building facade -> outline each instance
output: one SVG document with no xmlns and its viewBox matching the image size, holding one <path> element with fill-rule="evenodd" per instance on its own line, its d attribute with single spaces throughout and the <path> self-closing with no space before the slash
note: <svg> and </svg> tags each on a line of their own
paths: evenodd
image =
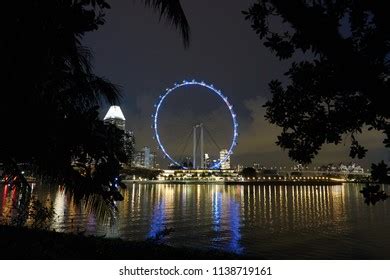
<svg viewBox="0 0 390 280">
<path fill-rule="evenodd" d="M 226 149 L 222 149 L 220 152 L 220 154 L 219 161 L 223 163 L 221 165 L 220 168 L 223 169 L 229 169 L 231 168 L 230 161 L 230 156 L 228 156 L 228 150 Z M 227 159 L 223 162 L 222 161 L 226 158 Z"/>
<path fill-rule="evenodd" d="M 149 147 L 145 147 L 140 150 L 141 151 L 136 152 L 136 155 L 134 159 L 134 166 L 139 167 L 145 168 L 152 169 L 156 168 L 156 155 L 154 152 L 153 153 Z"/>
</svg>

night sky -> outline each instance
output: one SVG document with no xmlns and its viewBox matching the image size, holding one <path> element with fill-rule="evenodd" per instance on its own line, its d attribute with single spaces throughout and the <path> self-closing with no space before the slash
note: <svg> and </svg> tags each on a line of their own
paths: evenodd
<svg viewBox="0 0 390 280">
<path fill-rule="evenodd" d="M 284 151 L 274 144 L 280 129 L 267 123 L 264 119 L 264 110 L 261 106 L 270 96 L 267 84 L 272 79 L 282 79 L 290 62 L 282 62 L 275 58 L 262 44 L 240 11 L 247 9 L 253 1 L 241 0 L 220 1 L 200 0 L 196 1 L 184 0 L 182 4 L 191 27 L 191 40 L 189 49 L 184 48 L 178 31 L 164 22 L 159 22 L 159 15 L 136 0 L 110 0 L 112 8 L 107 14 L 107 23 L 99 30 L 86 36 L 85 43 L 92 49 L 95 56 L 94 63 L 96 72 L 108 78 L 114 83 L 121 86 L 123 97 L 121 107 L 127 120 L 127 128 L 134 131 L 138 150 L 143 146 L 148 146 L 157 151 L 157 145 L 153 138 L 151 126 L 151 116 L 158 96 L 175 82 L 187 79 L 203 80 L 216 86 L 230 99 L 238 116 L 240 137 L 238 145 L 232 158 L 233 164 L 241 163 L 248 166 L 257 161 L 267 166 L 280 165 L 293 165 Z M 182 145 L 191 127 L 198 122 L 206 122 L 211 133 L 220 147 L 226 146 L 231 135 L 227 111 L 214 97 L 199 89 L 185 89 L 176 92 L 166 104 L 161 121 L 163 138 L 174 154 L 173 147 Z M 365 159 L 357 162 L 368 168 L 370 162 L 390 159 L 389 154 L 382 146 L 382 136 L 377 133 L 368 132 L 359 138 L 369 151 Z M 349 142 L 346 137 L 345 144 L 324 147 L 314 164 L 334 162 L 350 162 L 348 146 Z M 217 154 L 217 147 L 206 144 L 206 152 Z M 167 165 L 158 152 L 163 167 Z"/>
</svg>

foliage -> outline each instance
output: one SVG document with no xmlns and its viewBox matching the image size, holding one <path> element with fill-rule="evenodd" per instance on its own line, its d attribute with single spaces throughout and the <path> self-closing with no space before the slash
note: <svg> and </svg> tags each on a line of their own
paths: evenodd
<svg viewBox="0 0 390 280">
<path fill-rule="evenodd" d="M 161 170 L 142 168 L 137 167 L 134 167 L 130 168 L 124 168 L 122 171 L 123 175 L 134 176 L 137 178 L 139 178 L 139 177 L 151 180 L 157 179 L 158 175 L 161 174 L 162 171 Z"/>
<path fill-rule="evenodd" d="M 246 167 L 241 171 L 241 175 L 244 177 L 251 177 L 249 178 L 257 177 L 257 173 L 255 169 L 251 167 Z"/>
<path fill-rule="evenodd" d="M 160 18 L 164 16 L 169 20 L 172 24 L 180 29 L 184 44 L 187 48 L 189 46 L 190 30 L 188 22 L 182 7 L 179 0 L 144 0 L 145 4 L 152 7 L 157 10 L 160 14 Z"/>
<path fill-rule="evenodd" d="M 68 182 L 74 174 L 71 164 L 75 158 L 82 158 L 86 153 L 97 162 L 105 156 L 117 157 L 116 153 L 107 143 L 113 141 L 110 127 L 104 125 L 98 117 L 99 105 L 103 102 L 116 103 L 119 98 L 119 89 L 104 78 L 96 75 L 92 71 L 90 51 L 79 43 L 85 33 L 95 30 L 104 23 L 104 10 L 108 7 L 104 1 L 95 1 L 93 8 L 89 7 L 88 1 L 52 1 L 37 0 L 24 3 L 10 1 L 5 4 L 7 12 L 2 19 L 8 22 L 2 42 L 4 68 L 6 72 L 3 86 L 10 91 L 2 95 L 3 108 L 0 113 L 1 126 L 9 137 L 3 137 L 1 142 L 0 161 L 28 162 L 36 169 L 36 173 L 60 183 Z"/>
<path fill-rule="evenodd" d="M 388 165 L 384 163 L 383 159 L 382 161 L 377 164 L 372 164 L 371 167 L 371 176 L 372 180 L 382 183 L 390 183 L 390 167 L 388 167 Z"/>
<path fill-rule="evenodd" d="M 285 74 L 289 81 L 286 85 L 279 80 L 270 81 L 269 86 L 273 99 L 266 103 L 266 119 L 282 128 L 282 132 L 278 138 L 277 144 L 288 151 L 290 157 L 300 163 L 306 164 L 311 162 L 325 143 L 339 144 L 345 134 L 351 138 L 350 156 L 361 158 L 365 156 L 367 150 L 360 145 L 356 137 L 364 127 L 382 132 L 386 137 L 384 143 L 386 147 L 390 147 L 390 113 L 388 103 L 390 84 L 390 18 L 387 13 L 389 7 L 387 1 L 354 0 L 332 1 L 291 0 L 287 1 L 277 0 L 259 0 L 243 13 L 266 47 L 281 60 L 294 59 L 289 70 Z M 280 18 L 282 27 L 278 23 Z"/>
<path fill-rule="evenodd" d="M 32 199 L 32 204 L 30 209 L 29 216 L 31 220 L 31 227 L 35 229 L 48 229 L 50 228 L 50 224 L 53 219 L 55 216 L 55 212 L 52 204 L 48 207 L 44 206 L 39 200 L 35 199 L 33 201 Z"/>
<path fill-rule="evenodd" d="M 34 174 L 40 175 L 44 179 L 78 189 L 82 193 L 100 193 L 106 191 L 106 186 L 112 186 L 114 177 L 119 175 L 120 162 L 128 163 L 131 159 L 133 149 L 129 136 L 111 125 L 105 125 L 99 118 L 99 110 L 102 103 L 118 104 L 120 97 L 120 89 L 106 79 L 95 74 L 91 63 L 92 57 L 91 51 L 81 44 L 84 34 L 97 30 L 105 21 L 105 13 L 110 7 L 106 0 L 34 0 L 21 3 L 20 1 L 6 1 L 3 6 L 4 14 L 1 20 L 4 27 L 1 43 L 2 55 L 2 64 L 5 71 L 2 77 L 2 85 L 5 90 L 1 98 L 0 125 L 4 133 L 0 145 L 0 161 L 5 164 L 6 174 L 17 175 L 25 186 L 29 185 L 15 163 L 28 163 L 34 170 Z M 188 43 L 189 28 L 179 1 L 144 1 L 146 5 L 152 6 L 158 10 L 182 30 L 184 42 Z"/>
<path fill-rule="evenodd" d="M 55 217 L 55 213 L 52 202 L 49 206 L 45 206 L 42 202 L 35 198 L 33 198 L 26 207 L 15 207 L 15 212 L 11 220 L 11 225 L 18 227 L 26 226 L 26 225 L 34 229 L 41 229 L 48 230 L 50 227 L 52 221 Z"/>
</svg>

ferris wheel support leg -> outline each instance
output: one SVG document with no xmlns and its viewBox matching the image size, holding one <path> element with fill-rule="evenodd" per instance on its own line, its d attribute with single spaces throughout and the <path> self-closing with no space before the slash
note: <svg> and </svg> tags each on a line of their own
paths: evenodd
<svg viewBox="0 0 390 280">
<path fill-rule="evenodd" d="M 203 124 L 200 124 L 200 150 L 201 162 L 200 166 L 202 170 L 203 169 L 205 168 L 204 163 L 204 139 L 203 128 Z"/>
<path fill-rule="evenodd" d="M 197 131 L 197 129 L 195 125 L 193 128 L 193 169 L 196 169 L 196 149 L 197 141 L 196 137 Z"/>
</svg>

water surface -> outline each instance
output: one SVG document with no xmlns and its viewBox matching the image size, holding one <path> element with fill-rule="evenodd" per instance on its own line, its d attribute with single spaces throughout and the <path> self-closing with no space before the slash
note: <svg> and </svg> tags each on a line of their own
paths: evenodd
<svg viewBox="0 0 390 280">
<path fill-rule="evenodd" d="M 71 195 L 58 188 L 49 188 L 39 187 L 34 188 L 33 195 L 46 203 L 52 202 L 57 216 L 51 227 L 58 231 L 67 232 L 85 231 L 85 234 L 104 235 L 108 237 L 118 237 L 129 240 L 143 240 L 154 237 L 167 227 L 175 230 L 161 240 L 171 246 L 187 246 L 204 249 L 216 249 L 265 258 L 289 258 L 332 259 L 355 258 L 359 259 L 374 258 L 383 258 L 390 259 L 390 199 L 379 202 L 375 205 L 366 205 L 359 191 L 363 186 L 355 184 L 346 184 L 335 186 L 274 186 L 210 185 L 142 184 L 129 184 L 126 190 L 121 190 L 125 200 L 117 203 L 119 210 L 116 223 L 112 226 L 98 219 L 96 215 L 87 211 L 83 203 L 75 201 Z M 8 187 L 0 186 L 0 216 L 6 217 L 12 214 L 12 201 L 16 201 L 15 192 Z M 390 193 L 390 186 L 384 186 L 385 192 Z"/>
</svg>

